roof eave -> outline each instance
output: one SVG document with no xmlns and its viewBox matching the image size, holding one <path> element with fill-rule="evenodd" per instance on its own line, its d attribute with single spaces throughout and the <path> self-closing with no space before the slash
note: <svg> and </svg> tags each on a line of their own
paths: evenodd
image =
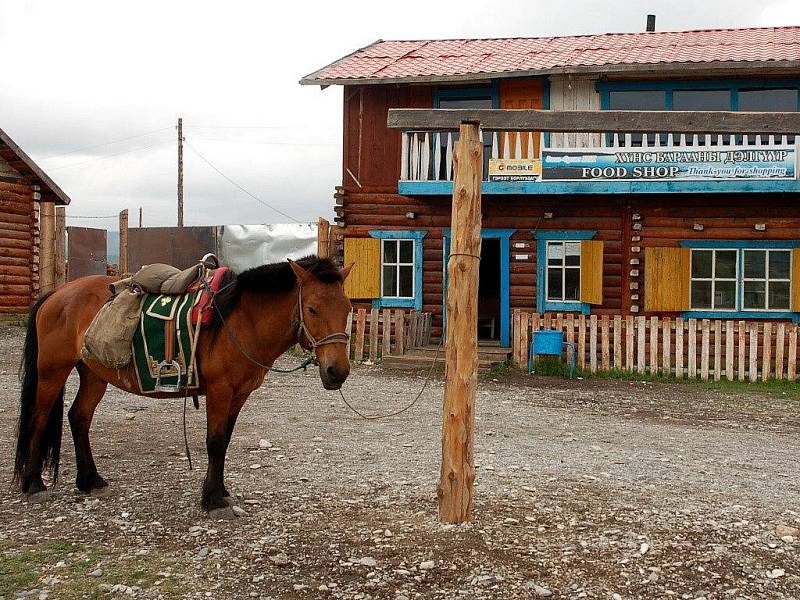
<svg viewBox="0 0 800 600">
<path fill-rule="evenodd" d="M 315 74 L 326 71 L 327 66 L 301 79 L 300 85 L 318 85 L 322 88 L 335 85 L 414 84 L 460 82 L 487 79 L 495 79 L 562 74 L 585 75 L 631 74 L 636 73 L 647 74 L 674 71 L 686 72 L 719 71 L 728 71 L 741 70 L 746 67 L 756 67 L 763 71 L 771 72 L 788 71 L 800 69 L 800 61 L 716 61 L 712 62 L 675 62 L 572 66 L 530 70 L 472 73 L 449 75 L 414 76 L 390 78 L 373 77 L 357 78 L 315 78 Z"/>
<path fill-rule="evenodd" d="M 43 202 L 46 196 L 53 196 L 53 202 L 58 205 L 69 205 L 71 201 L 70 197 L 39 167 L 32 158 L 25 153 L 1 128 L 0 131 L 0 141 L 12 151 L 28 168 L 31 172 L 34 178 L 38 180 L 41 185 L 44 186 L 49 194 L 43 194 Z"/>
</svg>

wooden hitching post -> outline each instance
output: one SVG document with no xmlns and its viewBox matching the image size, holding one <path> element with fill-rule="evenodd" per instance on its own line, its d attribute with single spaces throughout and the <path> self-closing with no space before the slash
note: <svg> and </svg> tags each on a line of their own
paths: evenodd
<svg viewBox="0 0 800 600">
<path fill-rule="evenodd" d="M 119 275 L 123 275 L 128 272 L 127 258 L 128 242 L 128 209 L 123 209 L 119 215 L 119 248 L 118 269 Z"/>
<path fill-rule="evenodd" d="M 475 405 L 477 385 L 477 309 L 481 240 L 481 200 L 480 187 L 482 178 L 483 150 L 478 123 L 465 122 L 460 125 L 460 139 L 454 151 L 454 180 L 452 210 L 452 238 L 448 270 L 445 391 L 444 395 L 441 470 L 437 493 L 439 501 L 439 521 L 446 523 L 462 523 L 471 520 L 473 482 L 475 477 L 474 446 Z"/>
</svg>

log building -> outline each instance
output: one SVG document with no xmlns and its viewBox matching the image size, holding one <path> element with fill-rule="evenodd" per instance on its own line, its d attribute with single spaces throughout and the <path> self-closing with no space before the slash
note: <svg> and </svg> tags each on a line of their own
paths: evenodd
<svg viewBox="0 0 800 600">
<path fill-rule="evenodd" d="M 40 236 L 41 212 L 54 220 L 54 205 L 67 205 L 71 200 L 4 131 L 0 129 L 0 314 L 26 313 L 39 292 L 40 284 L 39 275 L 41 241 Z M 54 224 L 45 228 L 44 237 L 49 238 L 48 244 L 54 244 Z"/>
<path fill-rule="evenodd" d="M 800 313 L 800 193 L 798 178 L 798 142 L 794 136 L 562 133 L 484 131 L 483 231 L 479 299 L 479 336 L 509 346 L 511 310 L 608 315 L 658 315 L 717 319 L 797 321 Z M 797 111 L 800 107 L 800 27 L 632 33 L 545 38 L 379 41 L 302 78 L 302 85 L 343 86 L 343 179 L 336 192 L 336 214 L 344 236 L 344 260 L 358 263 L 348 282 L 348 293 L 363 306 L 415 308 L 436 313 L 435 332 L 441 332 L 452 191 L 452 153 L 457 131 L 399 131 L 386 128 L 389 108 L 535 108 L 555 110 L 656 110 Z"/>
</svg>

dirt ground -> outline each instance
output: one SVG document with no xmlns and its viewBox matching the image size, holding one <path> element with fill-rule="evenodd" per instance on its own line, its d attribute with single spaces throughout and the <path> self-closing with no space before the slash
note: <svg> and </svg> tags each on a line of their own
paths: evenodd
<svg viewBox="0 0 800 600">
<path fill-rule="evenodd" d="M 334 392 L 324 391 L 315 372 L 272 376 L 244 408 L 227 458 L 227 483 L 246 515 L 234 521 L 211 521 L 199 510 L 199 492 L 205 469 L 204 412 L 189 410 L 189 437 L 196 469 L 189 472 L 183 451 L 180 402 L 150 400 L 110 391 L 94 422 L 92 441 L 100 473 L 110 482 L 111 494 L 101 499 L 84 497 L 73 490 L 74 456 L 66 423 L 61 478 L 46 504 L 31 504 L 4 485 L 0 494 L 0 598 L 98 598 L 130 596 L 145 598 L 527 598 L 658 598 L 755 599 L 800 598 L 800 423 L 797 400 L 755 394 L 745 387 L 734 393 L 694 386 L 594 380 L 572 381 L 515 376 L 501 381 L 482 380 L 479 390 L 476 447 L 478 468 L 473 524 L 443 527 L 437 523 L 435 488 L 439 470 L 442 382 L 438 376 L 415 408 L 396 418 L 366 422 L 353 416 Z M 23 329 L 0 326 L 0 481 L 10 481 L 19 382 L 16 373 Z M 422 374 L 398 375 L 358 366 L 344 388 L 351 401 L 363 411 L 378 412 L 400 407 L 422 385 Z M 66 398 L 74 397 L 76 381 L 71 379 Z"/>
</svg>

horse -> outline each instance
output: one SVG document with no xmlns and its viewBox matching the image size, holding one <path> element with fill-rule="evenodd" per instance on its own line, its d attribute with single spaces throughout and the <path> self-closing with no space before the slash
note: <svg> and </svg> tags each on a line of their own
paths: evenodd
<svg viewBox="0 0 800 600">
<path fill-rule="evenodd" d="M 195 393 L 206 396 L 208 466 L 201 493 L 201 508 L 214 518 L 233 518 L 233 499 L 224 484 L 224 460 L 238 415 L 251 393 L 261 386 L 274 360 L 296 344 L 313 353 L 324 389 L 338 390 L 349 375 L 350 365 L 346 345 L 350 337 L 345 331 L 351 304 L 342 286 L 353 265 L 340 268 L 330 259 L 309 256 L 302 259 L 260 266 L 237 274 L 227 273 L 213 301 L 213 319 L 198 340 L 196 358 L 199 386 Z M 77 464 L 75 485 L 80 492 L 99 496 L 108 491 L 106 480 L 99 474 L 92 455 L 89 434 L 93 416 L 109 384 L 133 394 L 142 395 L 132 364 L 122 369 L 110 369 L 81 354 L 84 334 L 96 314 L 111 296 L 113 277 L 87 276 L 64 285 L 34 302 L 28 322 L 20 371 L 21 393 L 13 482 L 31 501 L 43 501 L 48 493 L 41 474 L 49 467 L 52 485 L 58 480 L 66 380 L 74 368 L 79 373 L 79 389 L 68 413 Z M 185 391 L 146 394 L 158 398 L 185 398 Z"/>
</svg>

